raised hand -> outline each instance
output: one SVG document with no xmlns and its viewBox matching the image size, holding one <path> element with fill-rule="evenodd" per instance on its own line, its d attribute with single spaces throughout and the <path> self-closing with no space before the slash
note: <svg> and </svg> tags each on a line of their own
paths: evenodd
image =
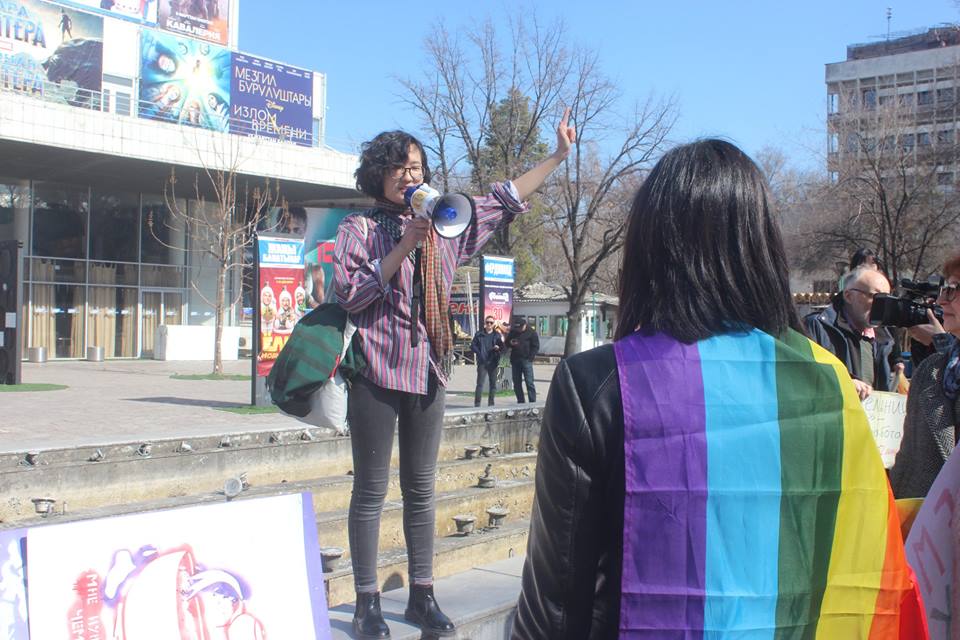
<svg viewBox="0 0 960 640">
<path fill-rule="evenodd" d="M 569 125 L 569 117 L 571 113 L 571 107 L 566 107 L 562 118 L 557 129 L 557 148 L 554 155 L 562 159 L 568 155 L 573 143 L 576 141 L 576 132 L 575 127 Z"/>
</svg>

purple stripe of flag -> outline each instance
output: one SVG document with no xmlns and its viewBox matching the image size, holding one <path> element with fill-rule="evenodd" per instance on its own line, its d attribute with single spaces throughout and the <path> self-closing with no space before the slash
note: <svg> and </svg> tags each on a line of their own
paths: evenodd
<svg viewBox="0 0 960 640">
<path fill-rule="evenodd" d="M 686 639 L 701 638 L 704 619 L 706 539 L 707 461 L 703 381 L 697 345 L 685 345 L 664 335 L 646 336 L 636 334 L 615 343 L 624 412 L 625 481 L 623 556 L 620 637 L 646 640 L 656 638 Z"/>
</svg>

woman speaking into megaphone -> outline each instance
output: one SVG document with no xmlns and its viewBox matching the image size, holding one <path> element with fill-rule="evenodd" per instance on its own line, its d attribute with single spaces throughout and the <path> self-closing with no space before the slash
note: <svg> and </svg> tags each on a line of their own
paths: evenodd
<svg viewBox="0 0 960 640">
<path fill-rule="evenodd" d="M 476 255 L 500 225 L 509 223 L 529 208 L 525 201 L 567 157 L 576 135 L 569 123 L 569 107 L 559 122 L 556 151 L 536 167 L 511 181 L 494 184 L 489 195 L 474 198 L 473 219 L 456 238 L 437 234 L 430 219 L 415 215 L 404 199 L 408 188 L 429 182 L 431 175 L 423 145 L 413 136 L 401 131 L 384 132 L 362 146 L 359 166 L 355 173 L 358 190 L 377 201 L 374 208 L 345 217 L 338 230 L 334 253 L 335 295 L 357 328 L 368 367 L 353 380 L 348 399 L 348 420 L 351 428 L 354 478 L 348 525 L 357 601 L 353 623 L 356 635 L 366 638 L 390 637 L 380 611 L 377 563 L 380 517 L 388 486 L 394 429 L 398 425 L 400 481 L 403 500 L 403 523 L 408 555 L 410 599 L 404 616 L 427 632 L 443 636 L 454 634 L 454 626 L 436 603 L 433 592 L 433 545 L 435 526 L 434 482 L 444 409 L 447 377 L 443 364 L 452 347 L 447 305 L 456 268 Z"/>
</svg>

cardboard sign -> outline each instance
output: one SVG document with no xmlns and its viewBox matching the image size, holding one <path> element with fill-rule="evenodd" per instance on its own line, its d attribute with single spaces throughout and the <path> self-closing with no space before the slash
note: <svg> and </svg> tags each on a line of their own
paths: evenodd
<svg viewBox="0 0 960 640">
<path fill-rule="evenodd" d="M 30 528 L 27 533 L 27 583 L 30 638 L 46 640 L 166 640 L 222 638 L 330 640 L 330 631 L 313 508 L 308 493 L 235 501 Z"/>
<path fill-rule="evenodd" d="M 29 640 L 26 589 L 24 549 L 26 533 L 25 529 L 0 531 L 0 638 L 7 640 Z"/>
<path fill-rule="evenodd" d="M 903 429 L 906 412 L 907 396 L 898 393 L 873 391 L 862 403 L 885 468 L 892 468 L 903 438 Z"/>
<path fill-rule="evenodd" d="M 956 513 L 960 498 L 960 446 L 954 450 L 934 482 L 911 528 L 906 543 L 906 553 L 908 561 L 916 573 L 925 606 L 931 639 L 945 639 L 957 636 L 951 634 L 951 629 L 960 630 L 960 613 L 954 612 L 952 604 L 957 601 L 951 596 L 955 566 L 960 556 L 956 547 L 954 527 L 960 527 L 960 519 Z"/>
</svg>

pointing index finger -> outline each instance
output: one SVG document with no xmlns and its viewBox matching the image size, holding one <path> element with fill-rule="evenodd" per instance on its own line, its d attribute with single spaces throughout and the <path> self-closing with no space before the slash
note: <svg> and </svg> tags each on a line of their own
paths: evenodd
<svg viewBox="0 0 960 640">
<path fill-rule="evenodd" d="M 559 126 L 564 129 L 567 129 L 569 117 L 571 113 L 571 107 L 567 106 L 565 109 L 564 113 Z"/>
</svg>

